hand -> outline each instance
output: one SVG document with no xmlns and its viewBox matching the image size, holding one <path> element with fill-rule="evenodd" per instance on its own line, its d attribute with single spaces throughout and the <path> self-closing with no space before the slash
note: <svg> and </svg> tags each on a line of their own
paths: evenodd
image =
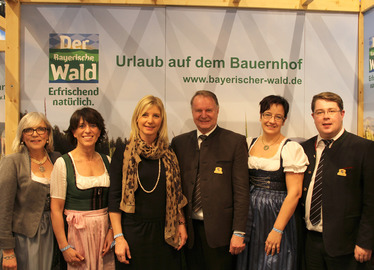
<svg viewBox="0 0 374 270">
<path fill-rule="evenodd" d="M 365 262 L 370 260 L 372 255 L 372 250 L 362 248 L 357 245 L 356 244 L 354 251 L 354 256 L 356 260 L 357 261 L 361 263 Z"/>
<path fill-rule="evenodd" d="M 282 234 L 277 232 L 273 230 L 272 229 L 270 233 L 269 233 L 267 238 L 265 242 L 265 251 L 267 255 L 271 254 L 272 256 L 276 253 L 274 252 L 279 253 L 280 251 L 280 247 L 282 236 Z"/>
<path fill-rule="evenodd" d="M 14 251 L 13 249 L 9 250 L 3 250 L 3 255 L 2 266 L 4 270 L 16 270 L 17 268 L 17 263 Z M 8 258 L 5 258 L 6 257 Z"/>
<path fill-rule="evenodd" d="M 236 236 L 238 235 L 232 235 L 232 237 L 230 243 L 230 247 L 229 251 L 232 255 L 236 255 L 242 252 L 245 248 L 244 237 Z"/>
<path fill-rule="evenodd" d="M 69 248 L 63 252 L 62 253 L 66 262 L 71 265 L 74 266 L 81 264 L 83 261 L 84 263 L 84 257 L 80 254 L 74 249 L 73 248 Z"/>
<path fill-rule="evenodd" d="M 104 257 L 110 250 L 111 245 L 114 239 L 113 236 L 113 230 L 111 229 L 109 229 L 106 235 L 104 244 L 102 252 L 102 257 Z"/>
<path fill-rule="evenodd" d="M 187 232 L 185 224 L 180 224 L 178 227 L 179 237 L 180 238 L 175 240 L 178 241 L 179 241 L 179 245 L 177 249 L 178 250 L 180 250 L 185 244 L 187 240 L 188 236 L 187 237 Z"/>
<path fill-rule="evenodd" d="M 130 249 L 128 244 L 124 237 L 122 236 L 117 238 L 116 237 L 115 253 L 119 262 L 127 264 L 130 264 L 129 259 L 131 259 Z"/>
</svg>

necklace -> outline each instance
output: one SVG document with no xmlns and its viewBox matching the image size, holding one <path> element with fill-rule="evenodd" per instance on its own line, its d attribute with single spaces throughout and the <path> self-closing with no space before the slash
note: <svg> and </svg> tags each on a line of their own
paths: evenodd
<svg viewBox="0 0 374 270">
<path fill-rule="evenodd" d="M 37 164 L 38 166 L 39 164 L 39 171 L 43 173 L 44 171 L 45 173 L 45 167 L 42 165 L 46 162 L 47 158 L 47 155 L 45 155 L 43 159 L 40 161 L 39 161 L 35 159 L 30 157 L 31 161 Z"/>
<path fill-rule="evenodd" d="M 137 174 L 138 182 L 143 191 L 147 193 L 152 193 L 156 188 L 159 182 L 161 169 L 161 159 L 159 159 L 159 163 L 158 174 L 157 180 L 155 184 L 155 185 L 152 190 L 149 191 L 145 189 L 141 183 L 139 175 L 139 172 L 137 168 Z"/>
<path fill-rule="evenodd" d="M 279 135 L 279 137 L 275 140 L 277 141 L 275 141 L 271 144 L 269 145 L 265 144 L 263 140 L 263 136 L 261 136 L 261 139 L 264 146 L 263 149 L 266 151 L 273 145 L 278 141 L 281 135 Z"/>
</svg>

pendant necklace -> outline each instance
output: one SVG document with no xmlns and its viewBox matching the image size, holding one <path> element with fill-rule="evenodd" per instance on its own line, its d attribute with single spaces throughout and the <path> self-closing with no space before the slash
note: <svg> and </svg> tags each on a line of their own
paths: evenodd
<svg viewBox="0 0 374 270">
<path fill-rule="evenodd" d="M 269 145 L 265 144 L 263 140 L 263 136 L 261 136 L 261 139 L 264 146 L 263 149 L 266 151 L 273 145 L 278 141 L 281 135 L 279 135 L 279 136 L 276 140 L 276 141 Z"/>
<path fill-rule="evenodd" d="M 30 157 L 31 161 L 37 164 L 38 166 L 39 164 L 39 171 L 43 173 L 45 172 L 45 167 L 42 165 L 46 162 L 47 158 L 47 155 L 45 155 L 43 159 L 40 161 L 39 161 L 35 159 Z"/>
<path fill-rule="evenodd" d="M 151 191 L 145 189 L 141 183 L 139 175 L 139 172 L 137 168 L 137 174 L 138 182 L 142 190 L 146 193 L 152 193 L 156 188 L 159 182 L 161 169 L 161 159 L 159 159 L 158 174 L 157 180 L 155 184 L 155 185 L 152 190 L 149 190 Z"/>
</svg>

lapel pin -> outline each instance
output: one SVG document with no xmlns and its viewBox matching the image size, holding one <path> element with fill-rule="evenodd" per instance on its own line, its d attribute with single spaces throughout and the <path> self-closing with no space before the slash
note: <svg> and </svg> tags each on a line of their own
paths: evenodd
<svg viewBox="0 0 374 270">
<path fill-rule="evenodd" d="M 338 173 L 337 174 L 337 175 L 342 176 L 348 176 L 346 174 L 346 170 L 344 169 L 339 169 Z"/>
<path fill-rule="evenodd" d="M 216 167 L 214 171 L 215 174 L 223 174 L 222 168 L 220 167 Z"/>
</svg>

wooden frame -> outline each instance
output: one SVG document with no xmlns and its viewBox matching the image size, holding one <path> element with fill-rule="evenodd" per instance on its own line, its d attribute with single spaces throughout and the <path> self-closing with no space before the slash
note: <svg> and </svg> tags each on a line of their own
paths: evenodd
<svg viewBox="0 0 374 270">
<path fill-rule="evenodd" d="M 341 1 L 331 0 L 316 0 L 312 1 L 308 0 L 242 0 L 238 1 L 232 0 L 224 1 L 226 0 L 184 0 L 186 1 L 178 0 L 20 0 L 21 3 L 44 4 L 71 4 L 84 5 L 88 4 L 93 5 L 137 5 L 160 6 L 188 6 L 211 7 L 223 7 L 246 8 L 273 9 L 307 10 L 320 11 L 356 12 L 359 12 L 360 8 L 360 0 L 345 0 Z"/>
<path fill-rule="evenodd" d="M 343 0 L 339 1 L 333 0 L 203 0 L 127 0 L 7 0 L 6 7 L 6 18 L 0 17 L 0 28 L 6 31 L 6 41 L 0 41 L 0 51 L 5 51 L 6 74 L 5 75 L 5 94 L 6 98 L 5 103 L 5 122 L 6 154 L 12 153 L 11 145 L 16 132 L 19 120 L 20 86 L 20 12 L 21 4 L 34 4 L 51 5 L 55 4 L 88 5 L 154 6 L 183 6 L 247 8 L 260 9 L 277 9 L 313 11 L 358 13 L 359 17 L 358 76 L 358 114 L 357 125 L 358 135 L 363 136 L 363 38 L 363 13 L 374 7 L 374 0 Z"/>
<path fill-rule="evenodd" d="M 5 123 L 6 127 L 5 134 L 5 140 L 6 154 L 11 153 L 11 145 L 15 136 L 19 120 L 20 88 L 20 6 L 21 6 L 20 2 L 11 1 L 7 1 L 6 6 L 6 22 L 5 29 L 6 33 L 5 50 L 5 61 L 6 65 L 5 70 Z"/>
</svg>

